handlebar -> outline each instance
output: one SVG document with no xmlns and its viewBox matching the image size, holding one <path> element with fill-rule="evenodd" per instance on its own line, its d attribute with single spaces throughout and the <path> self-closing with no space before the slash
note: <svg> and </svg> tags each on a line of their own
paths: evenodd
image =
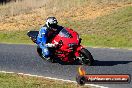
<svg viewBox="0 0 132 88">
<path fill-rule="evenodd" d="M 48 43 L 44 45 L 47 47 L 55 47 L 56 45 L 57 44 Z"/>
<path fill-rule="evenodd" d="M 54 41 L 55 43 L 54 44 L 50 43 L 45 44 L 46 47 L 55 47 L 60 46 L 58 47 L 62 46 L 63 43 L 62 40 L 58 42 Z"/>
</svg>

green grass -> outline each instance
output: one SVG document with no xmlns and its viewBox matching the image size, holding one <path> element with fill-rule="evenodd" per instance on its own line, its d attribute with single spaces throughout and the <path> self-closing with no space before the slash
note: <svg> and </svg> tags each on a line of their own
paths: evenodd
<svg viewBox="0 0 132 88">
<path fill-rule="evenodd" d="M 32 42 L 28 36 L 27 37 L 27 32 L 29 31 L 10 31 L 6 32 L 8 31 L 2 31 L 4 32 L 0 32 L 0 42 L 3 43 L 10 43 L 23 44 L 31 44 Z"/>
<path fill-rule="evenodd" d="M 12 74 L 0 73 L 0 88 L 91 88 L 89 87 L 85 87 L 87 86 L 80 87 L 80 86 L 73 83 L 64 82 L 60 81 L 51 80 L 44 78 L 31 77 L 22 75 L 14 74 Z"/>
<path fill-rule="evenodd" d="M 76 21 L 74 22 L 69 19 L 66 20 L 66 26 L 70 26 L 71 27 L 81 34 L 82 39 L 83 39 L 82 43 L 85 45 L 90 46 L 109 47 L 126 48 L 132 48 L 132 6 L 127 6 L 129 7 L 122 8 L 115 11 L 108 15 L 96 18 L 97 19 L 88 20 Z"/>
<path fill-rule="evenodd" d="M 101 17 L 94 20 L 88 20 L 80 22 L 81 23 L 85 22 L 84 23 L 84 25 L 82 23 L 82 27 L 83 25 L 84 27 L 85 28 L 81 30 L 86 30 L 81 33 L 89 36 L 82 36 L 84 39 L 89 38 L 91 43 L 92 44 L 96 46 L 114 47 L 119 47 L 124 48 L 122 47 L 132 48 L 132 6 L 129 6 L 114 12 L 111 14 L 107 16 Z M 87 24 L 87 25 L 85 24 L 86 22 Z M 88 46 L 88 43 L 87 44 Z"/>
<path fill-rule="evenodd" d="M 91 46 L 108 47 L 126 48 L 132 48 L 132 13 L 132 6 L 127 6 L 129 7 L 122 8 L 117 10 L 110 14 L 106 16 L 95 18 L 97 19 L 89 20 L 91 19 L 87 20 L 77 21 L 73 21 L 69 19 L 65 19 L 65 22 L 67 22 L 61 25 L 65 26 L 70 27 L 74 29 L 80 34 L 83 40 L 82 39 L 82 44 L 87 46 Z M 2 32 L 1 30 L 0 35 L 0 42 L 5 43 L 24 43 L 33 44 L 31 40 L 29 39 L 27 35 L 26 36 L 27 31 L 20 31 L 8 32 L 6 31 Z"/>
</svg>

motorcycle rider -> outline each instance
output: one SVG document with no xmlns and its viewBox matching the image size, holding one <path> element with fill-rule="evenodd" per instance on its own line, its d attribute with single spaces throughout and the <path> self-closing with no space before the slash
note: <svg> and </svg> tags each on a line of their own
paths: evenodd
<svg viewBox="0 0 132 88">
<path fill-rule="evenodd" d="M 58 43 L 54 44 L 49 43 L 51 39 L 55 37 L 55 35 L 57 35 L 62 28 L 63 30 L 63 27 L 58 25 L 58 22 L 56 18 L 54 17 L 48 17 L 44 26 L 40 28 L 39 33 L 37 37 L 37 42 L 36 42 L 42 50 L 42 53 L 46 60 L 47 59 L 48 60 L 51 55 L 50 51 L 49 51 L 48 47 L 53 47 Z"/>
</svg>

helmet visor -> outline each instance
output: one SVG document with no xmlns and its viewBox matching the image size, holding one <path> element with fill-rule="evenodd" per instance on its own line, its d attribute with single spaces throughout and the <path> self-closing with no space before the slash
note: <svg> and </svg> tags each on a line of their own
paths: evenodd
<svg viewBox="0 0 132 88">
<path fill-rule="evenodd" d="M 57 29 L 57 24 L 49 24 L 49 27 Z"/>
</svg>

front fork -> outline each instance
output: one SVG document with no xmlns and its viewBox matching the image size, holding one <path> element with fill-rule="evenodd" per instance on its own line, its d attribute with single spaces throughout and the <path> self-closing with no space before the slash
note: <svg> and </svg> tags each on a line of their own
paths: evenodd
<svg viewBox="0 0 132 88">
<path fill-rule="evenodd" d="M 78 52 L 84 47 L 81 45 L 77 47 L 75 54 L 76 57 L 80 57 L 80 53 Z"/>
</svg>

